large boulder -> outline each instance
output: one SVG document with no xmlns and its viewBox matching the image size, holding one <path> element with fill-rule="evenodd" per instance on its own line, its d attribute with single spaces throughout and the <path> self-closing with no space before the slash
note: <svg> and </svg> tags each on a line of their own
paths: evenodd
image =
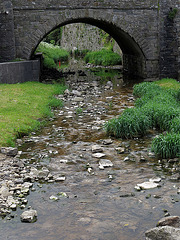
<svg viewBox="0 0 180 240">
<path fill-rule="evenodd" d="M 147 240 L 180 240 L 180 228 L 176 228 L 169 226 L 165 226 L 161 227 L 157 227 L 149 230 L 145 233 L 146 239 Z"/>
</svg>

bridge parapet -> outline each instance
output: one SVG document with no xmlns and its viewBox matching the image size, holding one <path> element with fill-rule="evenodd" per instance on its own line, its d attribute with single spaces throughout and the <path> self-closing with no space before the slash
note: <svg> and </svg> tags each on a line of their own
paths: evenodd
<svg viewBox="0 0 180 240">
<path fill-rule="evenodd" d="M 59 1 L 55 0 L 32 1 L 26 0 L 14 0 L 12 1 L 13 3 L 14 9 L 58 9 L 75 9 L 79 8 L 84 9 L 88 8 L 97 9 L 143 9 L 141 8 L 147 9 L 158 8 L 158 0 L 99 0 L 101 1 L 95 0 L 72 0 L 74 1 L 68 0 L 63 0 Z"/>
<path fill-rule="evenodd" d="M 39 43 L 49 32 L 58 27 L 71 23 L 82 22 L 91 24 L 101 28 L 112 35 L 122 50 L 124 57 L 124 68 L 129 72 L 146 78 L 171 77 L 178 78 L 178 74 L 180 67 L 180 7 L 179 0 L 72 0 L 42 0 L 31 1 L 27 0 L 1 0 L 0 5 L 0 9 L 4 9 L 0 13 L 0 37 L 1 41 L 0 50 L 0 54 L 2 61 L 12 60 L 14 57 L 23 58 L 27 60 L 31 58 L 34 51 Z M 171 10 L 170 8 L 178 10 L 173 19 L 169 19 L 168 15 Z M 7 14 L 5 9 L 8 9 Z"/>
</svg>

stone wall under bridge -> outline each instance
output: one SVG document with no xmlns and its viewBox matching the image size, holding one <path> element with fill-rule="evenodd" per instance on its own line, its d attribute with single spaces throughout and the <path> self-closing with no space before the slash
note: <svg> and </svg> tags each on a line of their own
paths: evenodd
<svg viewBox="0 0 180 240">
<path fill-rule="evenodd" d="M 67 24 L 80 22 L 94 25 L 106 31 L 114 38 L 120 47 L 123 53 L 124 68 L 128 73 L 145 78 L 171 77 L 176 78 L 180 77 L 179 68 L 180 70 L 180 7 L 179 0 L 100 0 L 76 0 L 72 1 L 66 0 L 45 0 L 41 1 L 17 0 L 0 0 L 0 40 L 1 38 L 0 52 L 1 62 L 11 60 L 15 58 L 31 59 L 36 48 L 41 40 L 50 32 L 56 28 Z M 178 10 L 172 19 L 168 18 L 170 12 L 176 9 Z"/>
</svg>

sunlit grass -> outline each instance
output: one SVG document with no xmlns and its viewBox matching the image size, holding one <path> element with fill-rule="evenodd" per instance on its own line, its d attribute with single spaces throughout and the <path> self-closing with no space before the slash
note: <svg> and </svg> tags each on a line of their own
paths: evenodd
<svg viewBox="0 0 180 240">
<path fill-rule="evenodd" d="M 0 146 L 14 145 L 14 142 L 17 137 L 21 136 L 39 128 L 43 123 L 42 119 L 52 116 L 51 107 L 56 107 L 62 105 L 61 101 L 54 98 L 54 94 L 62 93 L 65 88 L 64 86 L 56 85 L 52 85 L 44 84 L 36 82 L 26 82 L 28 83 L 16 84 L 0 84 L 0 95 L 1 99 L 0 104 Z"/>
<path fill-rule="evenodd" d="M 120 55 L 110 50 L 103 49 L 103 50 L 91 52 L 87 53 L 84 59 L 86 63 L 90 63 L 95 65 L 99 65 L 106 66 L 122 64 L 122 60 Z"/>
<path fill-rule="evenodd" d="M 173 79 L 163 79 L 156 82 L 144 82 L 140 84 L 134 86 L 133 94 L 137 97 L 140 97 L 136 101 L 134 110 L 129 111 L 131 114 L 127 115 L 127 110 L 121 115 L 117 118 L 112 119 L 107 122 L 105 127 L 108 134 L 117 137 L 125 138 L 129 138 L 136 137 L 136 135 L 144 136 L 148 130 L 155 128 L 160 131 L 165 131 L 165 134 L 163 134 L 153 140 L 152 149 L 158 156 L 167 158 L 180 156 L 180 135 L 179 137 L 180 129 L 180 83 Z"/>
</svg>

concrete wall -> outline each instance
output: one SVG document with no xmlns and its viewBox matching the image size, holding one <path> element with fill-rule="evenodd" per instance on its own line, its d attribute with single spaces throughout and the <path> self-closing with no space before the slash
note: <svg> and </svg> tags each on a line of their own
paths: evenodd
<svg viewBox="0 0 180 240">
<path fill-rule="evenodd" d="M 39 81 L 40 73 L 40 61 L 38 60 L 34 60 L 30 61 L 14 62 L 0 63 L 0 83 L 8 83 L 12 84 L 17 83 L 21 83 L 29 81 Z"/>
</svg>

